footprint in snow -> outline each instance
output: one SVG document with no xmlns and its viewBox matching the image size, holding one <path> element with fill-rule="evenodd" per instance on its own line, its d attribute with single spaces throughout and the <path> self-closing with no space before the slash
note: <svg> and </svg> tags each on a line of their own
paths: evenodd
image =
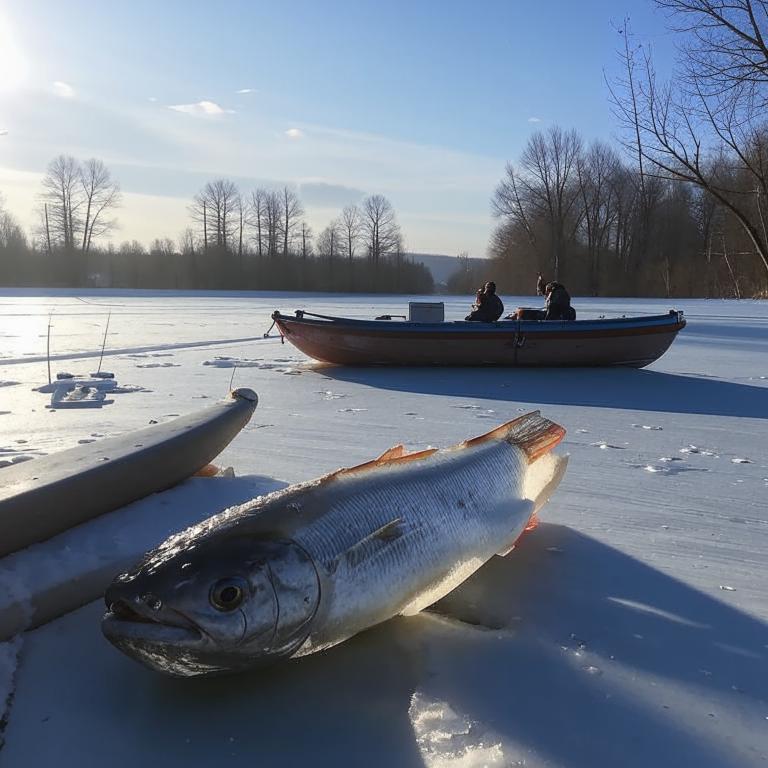
<svg viewBox="0 0 768 768">
<path fill-rule="evenodd" d="M 652 425 L 643 425 L 634 423 L 630 425 L 634 428 L 640 428 L 645 430 L 658 431 L 664 430 L 662 426 Z"/>
<path fill-rule="evenodd" d="M 345 408 L 341 409 L 338 409 L 338 412 L 343 413 L 352 413 L 363 412 L 369 410 L 366 408 Z"/>
<path fill-rule="evenodd" d="M 0 388 L 14 386 L 19 384 L 21 382 L 6 380 L 0 380 Z"/>
<path fill-rule="evenodd" d="M 659 460 L 661 462 L 676 462 L 683 461 L 683 459 L 679 457 L 660 457 Z"/>
<path fill-rule="evenodd" d="M 626 446 L 621 446 L 610 444 L 604 441 L 599 441 L 597 442 L 590 443 L 591 446 L 599 448 L 603 450 L 610 449 L 617 449 L 622 450 L 626 448 Z"/>
<path fill-rule="evenodd" d="M 84 438 L 77 441 L 81 445 L 88 444 L 95 442 L 95 439 L 91 438 Z"/>
<path fill-rule="evenodd" d="M 745 458 L 740 458 L 736 457 L 731 459 L 731 462 L 735 464 L 749 464 L 753 463 L 751 459 Z"/>
<path fill-rule="evenodd" d="M 469 410 L 482 410 L 481 406 L 471 404 L 467 405 L 453 405 L 449 407 L 460 409 Z"/>
<path fill-rule="evenodd" d="M 157 363 L 137 364 L 135 367 L 143 369 L 165 368 L 176 367 L 182 367 L 178 364 L 167 362 L 163 363 Z"/>
</svg>

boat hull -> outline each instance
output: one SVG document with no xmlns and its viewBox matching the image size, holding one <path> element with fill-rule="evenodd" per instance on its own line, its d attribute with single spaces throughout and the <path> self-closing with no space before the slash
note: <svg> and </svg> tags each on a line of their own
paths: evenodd
<svg viewBox="0 0 768 768">
<path fill-rule="evenodd" d="M 659 358 L 668 348 L 685 323 L 681 313 L 671 311 L 668 315 L 588 321 L 505 321 L 494 323 L 472 323 L 466 322 L 423 324 L 405 322 L 363 321 L 339 318 L 318 319 L 286 316 L 276 312 L 273 316 L 282 335 L 301 351 L 318 361 L 347 366 L 385 365 L 424 366 L 517 366 L 521 367 L 614 366 L 644 367 Z"/>
</svg>

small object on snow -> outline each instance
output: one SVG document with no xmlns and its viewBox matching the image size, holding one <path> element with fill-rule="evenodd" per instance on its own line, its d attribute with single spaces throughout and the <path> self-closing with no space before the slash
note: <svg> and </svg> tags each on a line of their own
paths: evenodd
<svg viewBox="0 0 768 768">
<path fill-rule="evenodd" d="M 106 399 L 105 393 L 99 389 L 86 385 L 77 385 L 73 387 L 70 383 L 65 383 L 58 387 L 51 395 L 51 399 L 50 408 L 98 408 L 115 402 L 111 399 Z"/>
<path fill-rule="evenodd" d="M 736 591 L 736 588 L 728 585 L 720 585 L 719 588 L 724 591 Z"/>
<path fill-rule="evenodd" d="M 751 459 L 745 458 L 740 458 L 736 457 L 738 458 L 733 458 L 732 457 L 731 462 L 735 464 L 748 464 L 753 463 Z"/>
</svg>

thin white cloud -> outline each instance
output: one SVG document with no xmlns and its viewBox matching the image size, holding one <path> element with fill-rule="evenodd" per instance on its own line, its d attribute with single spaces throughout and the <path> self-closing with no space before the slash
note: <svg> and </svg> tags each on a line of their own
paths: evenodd
<svg viewBox="0 0 768 768">
<path fill-rule="evenodd" d="M 244 88 L 236 91 L 237 94 L 250 94 L 255 93 L 258 91 L 256 89 L 252 88 Z"/>
<path fill-rule="evenodd" d="M 540 117 L 538 117 L 533 116 L 528 118 L 528 122 L 531 123 L 538 123 L 542 121 Z"/>
<path fill-rule="evenodd" d="M 158 98 L 153 96 L 149 96 L 151 97 L 148 97 L 148 101 L 154 103 L 158 101 Z"/>
<path fill-rule="evenodd" d="M 202 100 L 196 103 L 188 104 L 169 105 L 168 108 L 175 111 L 196 116 L 219 116 L 225 114 L 231 114 L 235 111 L 230 109 L 225 109 L 215 102 L 208 100 Z"/>
<path fill-rule="evenodd" d="M 52 90 L 55 95 L 61 98 L 68 99 L 73 99 L 76 95 L 75 89 L 68 83 L 61 81 L 54 81 L 52 84 Z"/>
<path fill-rule="evenodd" d="M 294 127 L 289 129 L 284 132 L 286 136 L 291 139 L 300 139 L 304 137 L 304 133 L 299 129 Z"/>
</svg>

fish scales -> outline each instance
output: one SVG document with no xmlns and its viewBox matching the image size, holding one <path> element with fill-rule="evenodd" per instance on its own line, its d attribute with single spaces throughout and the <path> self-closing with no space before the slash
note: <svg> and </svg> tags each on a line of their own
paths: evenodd
<svg viewBox="0 0 768 768">
<path fill-rule="evenodd" d="M 449 592 L 496 553 L 506 552 L 525 528 L 533 512 L 556 487 L 565 468 L 565 459 L 547 453 L 564 436 L 564 430 L 536 413 L 519 418 L 483 436 L 446 450 L 408 457 L 400 445 L 377 460 L 281 491 L 232 509 L 177 536 L 148 555 L 137 569 L 118 578 L 106 595 L 108 611 L 103 624 L 105 634 L 120 649 L 155 669 L 175 675 L 212 674 L 244 668 L 280 658 L 304 655 L 332 646 L 367 628 L 396 615 L 418 612 Z"/>
</svg>

